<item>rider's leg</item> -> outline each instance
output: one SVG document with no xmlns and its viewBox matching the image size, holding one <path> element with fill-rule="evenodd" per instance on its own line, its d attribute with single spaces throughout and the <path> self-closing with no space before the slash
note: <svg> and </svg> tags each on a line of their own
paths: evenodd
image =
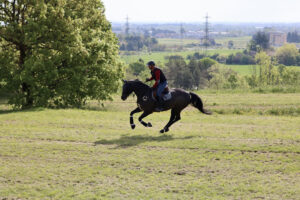
<svg viewBox="0 0 300 200">
<path fill-rule="evenodd" d="M 166 81 L 162 83 L 159 83 L 157 90 L 157 95 L 158 97 L 162 97 L 162 93 L 166 86 L 167 86 L 167 82 Z"/>
<path fill-rule="evenodd" d="M 164 82 L 159 84 L 157 89 L 158 103 L 157 108 L 160 110 L 162 110 L 164 105 L 164 101 L 162 97 L 162 93 L 165 88 L 167 84 L 167 82 Z"/>
</svg>

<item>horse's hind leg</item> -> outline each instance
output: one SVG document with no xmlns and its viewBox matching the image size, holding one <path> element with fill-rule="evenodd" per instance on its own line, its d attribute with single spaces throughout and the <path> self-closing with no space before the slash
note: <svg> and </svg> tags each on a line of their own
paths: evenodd
<svg viewBox="0 0 300 200">
<path fill-rule="evenodd" d="M 146 127 L 152 127 L 152 124 L 149 122 L 147 123 L 142 120 L 144 118 L 153 112 L 148 113 L 150 112 L 144 112 L 139 118 L 140 123 L 144 125 Z"/>
<path fill-rule="evenodd" d="M 169 131 L 169 127 L 173 124 L 181 119 L 180 114 L 181 111 L 176 110 L 172 109 L 171 112 L 170 120 L 169 121 L 165 127 L 163 128 L 165 129 L 160 130 L 160 133 L 168 132 Z"/>
<path fill-rule="evenodd" d="M 133 114 L 143 111 L 138 107 L 130 113 L 130 124 L 132 129 L 136 128 L 135 127 L 134 121 L 133 118 Z"/>
</svg>

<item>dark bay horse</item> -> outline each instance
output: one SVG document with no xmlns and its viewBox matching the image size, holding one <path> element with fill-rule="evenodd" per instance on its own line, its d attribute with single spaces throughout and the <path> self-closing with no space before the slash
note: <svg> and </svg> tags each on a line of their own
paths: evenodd
<svg viewBox="0 0 300 200">
<path fill-rule="evenodd" d="M 126 100 L 129 95 L 133 92 L 137 95 L 137 105 L 139 106 L 130 113 L 130 120 L 131 128 L 134 129 L 135 125 L 133 119 L 133 114 L 143 111 L 142 115 L 139 117 L 139 121 L 146 127 L 152 127 L 151 123 L 147 123 L 142 120 L 145 117 L 154 112 L 159 112 L 155 110 L 156 105 L 156 101 L 152 95 L 152 90 L 149 86 L 138 80 L 131 81 L 127 81 L 123 80 L 124 81 L 121 99 Z M 181 111 L 185 108 L 190 104 L 199 109 L 202 113 L 207 114 L 211 114 L 211 112 L 204 109 L 203 104 L 201 99 L 196 93 L 188 92 L 182 89 L 171 89 L 171 99 L 165 102 L 164 109 L 161 111 L 165 111 L 171 109 L 171 116 L 169 121 L 164 128 L 160 131 L 161 133 L 168 132 L 171 125 L 181 119 L 180 115 Z"/>
</svg>

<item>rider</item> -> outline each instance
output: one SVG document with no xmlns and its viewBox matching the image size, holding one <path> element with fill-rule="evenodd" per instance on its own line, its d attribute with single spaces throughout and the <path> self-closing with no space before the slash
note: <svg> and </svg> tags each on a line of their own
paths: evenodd
<svg viewBox="0 0 300 200">
<path fill-rule="evenodd" d="M 163 109 L 164 101 L 162 97 L 162 93 L 165 88 L 166 88 L 167 84 L 167 80 L 164 74 L 161 69 L 157 68 L 155 65 L 154 61 L 149 61 L 147 64 L 148 68 L 152 71 L 151 72 L 152 77 L 146 79 L 146 83 L 148 81 L 155 80 L 155 84 L 153 85 L 152 89 L 155 90 L 157 89 L 158 105 L 158 109 L 161 110 Z"/>
</svg>

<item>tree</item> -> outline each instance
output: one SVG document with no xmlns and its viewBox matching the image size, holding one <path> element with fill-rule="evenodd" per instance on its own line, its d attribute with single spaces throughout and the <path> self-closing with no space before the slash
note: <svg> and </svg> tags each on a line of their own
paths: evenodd
<svg viewBox="0 0 300 200">
<path fill-rule="evenodd" d="M 231 54 L 227 57 L 226 62 L 226 64 L 247 64 L 245 65 L 251 64 L 255 64 L 255 62 L 254 58 L 250 55 L 243 53 L 239 52 L 235 54 Z"/>
<path fill-rule="evenodd" d="M 229 42 L 228 40 L 228 48 L 231 49 L 234 47 L 234 43 L 231 39 Z"/>
<path fill-rule="evenodd" d="M 258 32 L 254 35 L 253 36 L 249 44 L 249 49 L 252 51 L 256 51 L 265 50 L 269 49 L 270 45 L 269 40 L 269 35 L 267 33 L 259 31 L 260 32 Z"/>
<path fill-rule="evenodd" d="M 122 70 L 118 55 L 118 48 L 117 39 L 111 30 L 111 25 L 106 19 L 104 13 L 104 7 L 100 0 L 47 0 L 42 1 L 20 0 L 16 0 L 10 1 L 6 0 L 0 2 L 0 36 L 1 40 L 0 65 L 0 81 L 5 82 L 5 88 L 9 89 L 13 94 L 9 102 L 20 108 L 35 106 L 80 106 L 84 104 L 87 98 L 102 100 L 109 99 L 111 94 L 117 90 L 118 86 L 118 81 L 122 75 Z"/>
<path fill-rule="evenodd" d="M 168 68 L 167 73 L 168 80 L 170 84 L 174 87 L 177 87 L 186 89 L 190 89 L 194 87 L 195 86 L 194 77 L 192 73 L 191 74 L 191 69 L 189 65 L 188 67 L 183 57 L 181 56 L 171 56 L 169 57 L 168 58 L 168 63 L 166 63 L 166 67 Z"/>
<path fill-rule="evenodd" d="M 278 49 L 276 52 L 276 58 L 277 58 L 279 63 L 282 64 L 289 66 L 292 65 L 296 65 L 297 63 L 297 58 L 300 54 L 295 44 L 285 44 L 285 45 L 279 48 Z"/>
<path fill-rule="evenodd" d="M 279 73 L 277 68 L 275 68 L 270 56 L 268 56 L 266 52 L 260 51 L 262 52 L 257 53 L 255 57 L 255 59 L 259 67 L 259 78 L 258 78 L 260 87 L 261 86 L 268 85 L 272 85 L 276 84 L 278 79 Z M 254 73 L 256 73 L 255 71 Z"/>
<path fill-rule="evenodd" d="M 218 64 L 214 65 L 209 69 L 209 72 L 212 77 L 209 81 L 209 86 L 210 88 L 219 89 L 225 88 L 228 89 L 228 88 L 233 89 L 237 88 L 239 84 L 238 81 L 237 73 L 230 69 L 222 67 L 221 68 Z"/>
<path fill-rule="evenodd" d="M 193 80 L 193 84 L 192 82 L 193 87 L 194 87 L 198 88 L 200 84 L 201 76 L 201 72 L 199 66 L 199 61 L 195 60 L 197 59 L 194 59 L 190 60 L 190 61 L 188 65 L 189 70 L 193 77 L 192 76 Z"/>
<path fill-rule="evenodd" d="M 158 42 L 157 39 L 149 37 L 134 35 L 129 35 L 124 37 L 123 35 L 119 35 L 120 46 L 120 50 L 125 51 L 139 51 L 146 47 L 147 47 L 150 49 L 158 46 Z"/>
<path fill-rule="evenodd" d="M 270 72 L 272 67 L 271 63 L 271 59 L 265 52 L 261 51 L 262 52 L 257 53 L 255 57 L 255 59 L 259 67 L 259 81 L 261 85 L 268 85 L 268 81 L 270 76 Z"/>
<path fill-rule="evenodd" d="M 141 72 L 143 72 L 146 68 L 143 60 L 141 58 L 140 60 L 136 61 L 138 62 L 130 63 L 129 67 L 133 74 L 133 75 L 138 76 L 139 76 Z"/>
<path fill-rule="evenodd" d="M 287 36 L 287 42 L 292 43 L 296 43 L 300 42 L 300 35 L 298 35 L 297 31 L 293 31 L 295 32 L 289 32 Z"/>
<path fill-rule="evenodd" d="M 210 58 L 206 57 L 207 58 L 202 58 L 200 61 L 200 66 L 199 66 L 201 71 L 207 71 L 208 69 L 209 68 L 214 65 L 218 63 L 214 60 Z"/>
</svg>

